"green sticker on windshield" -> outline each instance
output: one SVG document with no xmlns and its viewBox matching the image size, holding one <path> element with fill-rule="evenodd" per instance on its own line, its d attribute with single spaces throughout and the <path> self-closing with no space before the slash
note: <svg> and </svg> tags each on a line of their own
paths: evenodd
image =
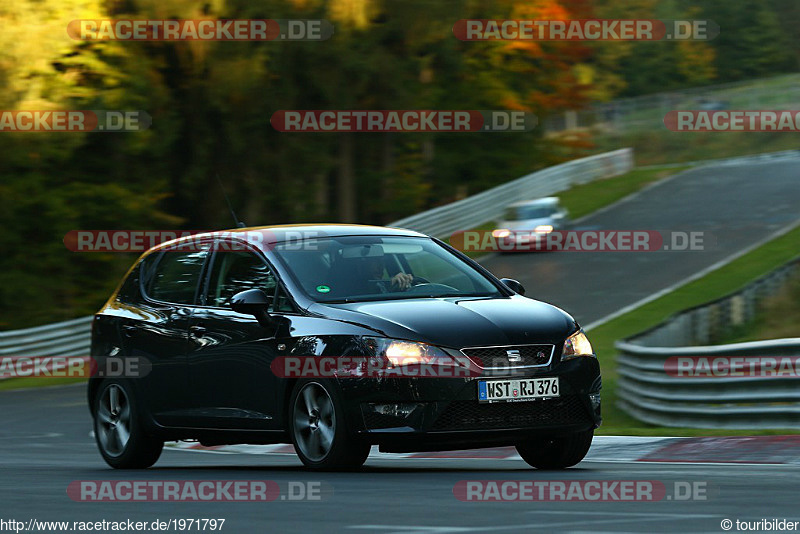
<svg viewBox="0 0 800 534">
<path fill-rule="evenodd" d="M 316 287 L 316 291 L 320 293 L 326 293 L 330 292 L 330 287 L 326 285 L 319 285 Z"/>
</svg>

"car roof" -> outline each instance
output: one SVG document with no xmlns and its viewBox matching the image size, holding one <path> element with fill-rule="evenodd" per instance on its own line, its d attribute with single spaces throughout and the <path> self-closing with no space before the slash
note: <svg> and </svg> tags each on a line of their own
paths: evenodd
<svg viewBox="0 0 800 534">
<path fill-rule="evenodd" d="M 543 197 L 543 198 L 521 201 L 512 204 L 507 207 L 513 208 L 518 207 L 555 205 L 559 203 L 559 197 Z"/>
<path fill-rule="evenodd" d="M 242 238 L 255 245 L 262 244 L 267 246 L 259 248 L 270 248 L 276 243 L 306 239 L 330 237 L 363 236 L 429 237 L 424 234 L 411 230 L 398 228 L 352 224 L 318 223 L 320 224 L 301 224 L 279 225 L 239 228 L 202 233 L 183 237 L 162 243 L 155 247 L 151 251 L 178 244 L 184 241 L 199 240 L 214 237 L 235 237 L 240 233 Z M 254 234 L 261 234 L 259 238 L 255 238 Z"/>
</svg>

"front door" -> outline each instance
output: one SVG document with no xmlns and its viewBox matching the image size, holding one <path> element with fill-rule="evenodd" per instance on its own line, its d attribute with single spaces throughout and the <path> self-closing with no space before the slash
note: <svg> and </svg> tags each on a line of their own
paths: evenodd
<svg viewBox="0 0 800 534">
<path fill-rule="evenodd" d="M 262 326 L 253 316 L 234 312 L 230 305 L 231 297 L 242 290 L 261 289 L 271 297 L 275 295 L 277 281 L 271 269 L 262 256 L 254 250 L 224 250 L 228 248 L 223 244 L 214 251 L 201 306 L 196 308 L 190 320 L 188 365 L 191 394 L 195 414 L 202 419 L 201 426 L 214 428 L 277 429 L 278 417 L 275 412 L 277 387 L 276 378 L 269 365 L 277 355 L 276 326 Z"/>
</svg>

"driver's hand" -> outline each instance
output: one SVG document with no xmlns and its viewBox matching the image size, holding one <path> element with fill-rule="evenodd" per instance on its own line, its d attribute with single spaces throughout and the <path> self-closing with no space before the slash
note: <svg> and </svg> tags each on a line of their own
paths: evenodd
<svg viewBox="0 0 800 534">
<path fill-rule="evenodd" d="M 407 290 L 411 285 L 414 277 L 410 274 L 402 273 L 397 273 L 391 280 L 392 286 L 396 286 L 401 290 Z"/>
</svg>

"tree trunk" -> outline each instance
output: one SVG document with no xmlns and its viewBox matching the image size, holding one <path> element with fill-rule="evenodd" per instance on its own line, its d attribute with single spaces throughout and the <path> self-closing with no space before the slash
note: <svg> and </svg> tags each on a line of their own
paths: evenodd
<svg viewBox="0 0 800 534">
<path fill-rule="evenodd" d="M 383 207 L 379 216 L 382 224 L 388 222 L 387 214 L 393 217 L 394 213 L 387 207 L 391 205 L 391 199 L 397 186 L 397 180 L 394 174 L 394 135 L 389 132 L 383 134 L 383 139 L 381 159 L 382 180 L 380 193 Z"/>
<path fill-rule="evenodd" d="M 314 179 L 314 185 L 315 197 L 314 201 L 315 219 L 320 222 L 327 221 L 330 216 L 330 211 L 328 202 L 329 198 L 328 175 L 324 172 L 318 172 Z"/>
<path fill-rule="evenodd" d="M 353 142 L 352 133 L 340 133 L 339 138 L 340 145 L 339 162 L 338 187 L 338 215 L 340 222 L 349 223 L 356 222 L 356 196 L 355 181 L 353 163 Z"/>
</svg>

